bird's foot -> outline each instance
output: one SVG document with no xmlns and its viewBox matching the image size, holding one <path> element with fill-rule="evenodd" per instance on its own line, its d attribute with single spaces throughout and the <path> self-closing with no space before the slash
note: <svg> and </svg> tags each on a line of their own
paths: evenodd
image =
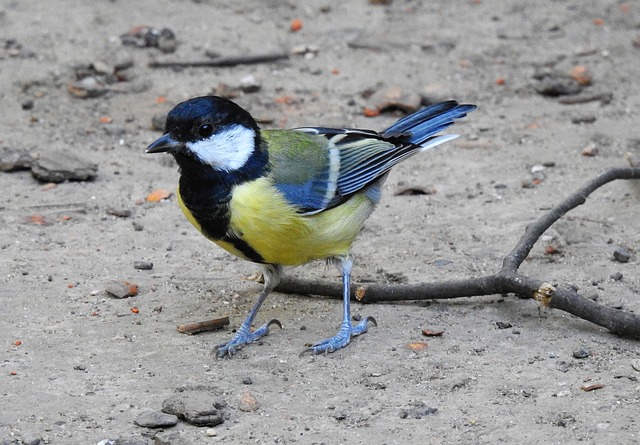
<svg viewBox="0 0 640 445">
<path fill-rule="evenodd" d="M 327 354 L 333 352 L 346 346 L 350 343 L 351 338 L 367 332 L 369 323 L 370 323 L 377 327 L 377 321 L 369 315 L 357 324 L 352 326 L 350 322 L 343 322 L 339 331 L 335 336 L 321 341 L 302 351 L 301 356 L 307 353 L 313 354 L 315 355 L 323 353 Z"/>
<path fill-rule="evenodd" d="M 243 324 L 229 342 L 220 344 L 214 348 L 214 352 L 218 358 L 222 358 L 226 356 L 230 358 L 238 352 L 243 347 L 267 335 L 268 335 L 270 326 L 275 324 L 282 329 L 281 323 L 277 319 L 272 319 L 257 329 L 251 332 L 248 327 Z"/>
</svg>

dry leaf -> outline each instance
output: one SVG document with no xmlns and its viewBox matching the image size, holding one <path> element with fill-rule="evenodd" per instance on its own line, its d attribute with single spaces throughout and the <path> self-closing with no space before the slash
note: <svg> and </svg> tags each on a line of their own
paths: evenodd
<svg viewBox="0 0 640 445">
<path fill-rule="evenodd" d="M 146 197 L 146 201 L 151 202 L 156 202 L 169 198 L 172 194 L 173 193 L 165 189 L 156 189 L 148 195 Z"/>
<path fill-rule="evenodd" d="M 380 115 L 380 111 L 376 109 L 371 108 L 367 108 L 365 107 L 363 111 L 364 116 L 367 117 L 375 117 Z"/>
<path fill-rule="evenodd" d="M 355 293 L 355 297 L 357 301 L 362 301 L 365 297 L 366 292 L 364 287 L 363 286 L 359 286 L 356 290 Z"/>
<path fill-rule="evenodd" d="M 427 329 L 423 329 L 422 332 L 423 335 L 431 337 L 440 336 L 442 336 L 444 332 L 444 330 L 442 331 L 434 331 Z"/>
<path fill-rule="evenodd" d="M 45 216 L 41 215 L 29 215 L 26 219 L 26 223 L 34 225 L 47 226 L 52 225 L 50 224 L 53 224 L 46 220 Z"/>
<path fill-rule="evenodd" d="M 426 342 L 412 342 L 414 343 L 410 343 L 406 346 L 414 352 L 419 352 L 425 350 L 428 346 Z"/>
</svg>

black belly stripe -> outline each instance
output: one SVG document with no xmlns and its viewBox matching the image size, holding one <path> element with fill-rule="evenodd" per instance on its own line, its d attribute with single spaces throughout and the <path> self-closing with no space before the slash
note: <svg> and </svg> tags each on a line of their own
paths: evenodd
<svg viewBox="0 0 640 445">
<path fill-rule="evenodd" d="M 227 236 L 222 240 L 230 243 L 248 259 L 253 262 L 262 264 L 266 264 L 264 258 L 247 243 L 243 239 L 233 236 Z"/>
</svg>

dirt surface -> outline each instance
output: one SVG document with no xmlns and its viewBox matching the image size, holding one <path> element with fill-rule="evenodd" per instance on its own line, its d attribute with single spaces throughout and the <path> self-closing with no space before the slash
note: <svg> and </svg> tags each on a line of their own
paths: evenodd
<svg viewBox="0 0 640 445">
<path fill-rule="evenodd" d="M 119 444 L 290 443 L 343 444 L 472 443 L 639 443 L 640 344 L 558 311 L 541 310 L 532 300 L 495 296 L 426 303 L 357 305 L 353 312 L 376 317 L 379 325 L 344 349 L 329 356 L 297 357 L 306 344 L 334 334 L 342 314 L 339 301 L 273 293 L 257 319 L 279 318 L 284 327 L 229 360 L 216 360 L 210 352 L 243 320 L 261 286 L 247 279 L 258 267 L 236 259 L 202 238 L 185 220 L 173 197 L 156 203 L 144 200 L 154 189 L 174 190 L 179 173 L 170 156 L 144 155 L 144 148 L 161 133 L 151 129 L 151 119 L 186 98 L 218 91 L 236 91 L 241 79 L 251 74 L 262 86 L 256 93 L 239 92 L 235 100 L 271 128 L 316 125 L 383 129 L 401 116 L 390 112 L 367 118 L 362 110 L 376 106 L 377 95 L 396 85 L 405 95 L 421 94 L 423 103 L 452 98 L 479 106 L 454 128 L 461 137 L 395 168 L 386 184 L 384 198 L 354 246 L 354 280 L 416 282 L 478 276 L 496 271 L 529 222 L 606 167 L 627 165 L 623 154 L 640 152 L 640 94 L 638 88 L 640 6 L 634 2 L 587 0 L 525 2 L 473 1 L 441 2 L 395 0 L 388 6 L 364 2 L 285 2 L 159 1 L 47 2 L 25 0 L 0 3 L 1 146 L 6 150 L 24 150 L 44 157 L 70 153 L 98 166 L 95 179 L 49 185 L 32 177 L 31 171 L 0 172 L 0 310 L 1 316 L 0 443 Z M 561 285 L 572 285 L 601 304 L 640 311 L 640 278 L 638 274 L 640 184 L 619 181 L 604 188 L 550 230 L 523 266 L 524 273 Z M 224 423 L 211 429 L 183 422 L 162 429 L 142 428 L 133 422 L 144 411 L 161 411 L 164 401 L 183 392 L 216 400 Z M 205 51 L 231 56 L 288 51 L 303 44 L 312 51 L 271 63 L 218 68 L 149 69 L 150 60 L 205 60 Z M 120 36 L 140 24 L 174 30 L 178 44 L 174 53 L 123 45 Z M 596 100 L 572 104 L 541 94 L 543 81 L 576 88 L 566 77 L 577 66 L 586 67 L 593 80 L 578 96 L 597 95 Z M 68 88 L 91 63 L 108 73 L 125 61 L 133 62 L 118 82 L 88 98 L 77 98 L 86 84 Z M 229 315 L 232 324 L 222 331 L 189 337 L 175 331 L 178 324 Z M 317 262 L 288 272 L 299 276 L 339 281 L 336 271 Z M 117 299 L 104 292 L 112 280 L 127 280 L 140 286 L 136 297 Z M 613 251 L 622 245 L 633 252 L 627 264 L 613 260 Z M 408 186 L 433 192 L 425 195 L 394 195 Z M 135 270 L 134 261 L 152 261 L 152 270 Z M 423 328 L 446 331 L 441 337 L 425 338 Z M 417 352 L 407 345 L 423 341 L 429 346 Z M 290 23 L 301 18 L 302 30 L 291 32 Z M 605 386 L 592 392 L 581 389 L 595 383 Z"/>
</svg>

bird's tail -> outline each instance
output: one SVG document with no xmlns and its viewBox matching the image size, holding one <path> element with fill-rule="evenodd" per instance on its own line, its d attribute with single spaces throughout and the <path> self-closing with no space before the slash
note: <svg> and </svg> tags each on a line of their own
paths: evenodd
<svg viewBox="0 0 640 445">
<path fill-rule="evenodd" d="M 459 104 L 455 101 L 446 101 L 425 108 L 403 118 L 398 121 L 381 133 L 381 136 L 385 138 L 397 138 L 422 147 L 422 151 L 458 137 L 458 135 L 452 134 L 437 136 L 436 135 L 453 124 L 455 120 L 466 116 L 466 114 L 474 110 L 477 106 L 468 104 Z"/>
</svg>

